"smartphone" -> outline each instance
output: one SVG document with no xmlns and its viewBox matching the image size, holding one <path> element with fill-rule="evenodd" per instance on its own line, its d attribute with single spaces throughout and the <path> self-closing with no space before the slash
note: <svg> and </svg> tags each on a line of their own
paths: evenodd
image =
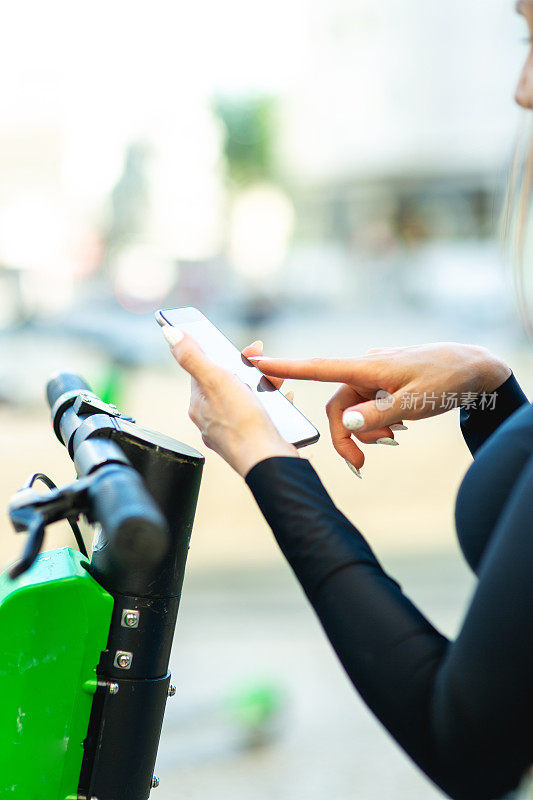
<svg viewBox="0 0 533 800">
<path fill-rule="evenodd" d="M 240 377 L 252 390 L 263 406 L 282 437 L 287 441 L 299 448 L 316 442 L 319 438 L 319 432 L 305 416 L 229 341 L 225 335 L 198 310 L 192 307 L 159 310 L 155 314 L 156 321 L 162 326 L 168 324 L 178 327 L 193 337 L 211 360 Z"/>
</svg>

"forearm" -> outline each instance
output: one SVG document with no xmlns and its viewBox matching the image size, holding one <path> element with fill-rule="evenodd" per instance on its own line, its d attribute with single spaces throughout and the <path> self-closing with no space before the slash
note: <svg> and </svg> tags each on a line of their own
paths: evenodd
<svg viewBox="0 0 533 800">
<path fill-rule="evenodd" d="M 248 475 L 246 479 L 285 556 L 301 584 L 348 675 L 365 701 L 384 725 L 422 769 L 430 774 L 431 750 L 426 728 L 428 689 L 436 668 L 447 646 L 447 641 L 424 617 L 403 593 L 401 587 L 384 570 L 363 536 L 334 505 L 309 462 L 303 459 L 293 462 L 283 459 L 270 459 L 257 465 Z"/>
<path fill-rule="evenodd" d="M 353 563 L 364 563 L 379 567 L 376 557 L 362 535 L 335 506 L 310 463 L 307 459 L 270 458 L 259 463 L 247 474 L 246 481 L 252 492 L 281 549 L 310 599 L 324 580 L 338 569 Z"/>
</svg>

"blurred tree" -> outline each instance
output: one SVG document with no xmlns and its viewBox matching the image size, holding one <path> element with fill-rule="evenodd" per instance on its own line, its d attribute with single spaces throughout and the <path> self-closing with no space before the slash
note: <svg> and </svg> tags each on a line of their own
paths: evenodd
<svg viewBox="0 0 533 800">
<path fill-rule="evenodd" d="M 273 156 L 276 129 L 276 99 L 268 96 L 257 96 L 240 98 L 220 96 L 214 100 L 214 111 L 225 126 L 226 134 L 224 149 L 230 179 L 238 184 L 245 186 L 261 181 L 272 181 L 278 183 Z"/>
</svg>

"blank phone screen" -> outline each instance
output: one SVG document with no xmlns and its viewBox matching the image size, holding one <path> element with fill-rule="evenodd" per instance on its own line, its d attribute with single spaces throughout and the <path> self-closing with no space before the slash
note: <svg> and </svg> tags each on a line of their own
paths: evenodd
<svg viewBox="0 0 533 800">
<path fill-rule="evenodd" d="M 172 325 L 176 326 L 192 336 L 211 360 L 235 374 L 250 387 L 262 404 L 281 435 L 287 441 L 299 447 L 318 441 L 319 432 L 304 415 L 279 391 L 272 384 L 252 363 L 248 361 L 220 330 L 213 325 L 203 314 L 196 309 L 187 307 L 160 311 L 159 314 Z"/>
</svg>

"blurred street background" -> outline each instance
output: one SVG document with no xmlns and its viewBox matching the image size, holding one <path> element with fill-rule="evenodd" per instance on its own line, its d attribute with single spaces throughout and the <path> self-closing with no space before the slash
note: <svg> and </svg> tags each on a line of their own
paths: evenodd
<svg viewBox="0 0 533 800">
<path fill-rule="evenodd" d="M 197 306 L 240 347 L 259 337 L 270 356 L 357 355 L 372 347 L 451 339 L 483 344 L 509 361 L 526 390 L 533 391 L 531 346 L 522 331 L 515 306 L 512 275 L 499 242 L 499 221 L 512 149 L 522 118 L 511 100 L 524 49 L 525 26 L 515 16 L 511 0 L 273 0 L 263 5 L 243 0 L 135 3 L 94 1 L 90 5 L 23 0 L 3 10 L 0 37 L 0 499 L 2 508 L 31 471 L 42 470 L 59 483 L 73 479 L 72 464 L 52 433 L 42 390 L 51 371 L 70 368 L 86 377 L 97 392 L 142 423 L 206 451 L 187 414 L 189 383 L 172 362 L 152 314 L 157 307 Z M 218 458 L 208 452 L 172 661 L 177 696 L 169 703 L 158 762 L 159 800 L 271 800 L 425 800 L 442 796 L 412 766 L 355 695 L 278 550 L 246 487 Z M 410 425 L 398 448 L 367 447 L 363 481 L 358 481 L 331 448 L 323 405 L 336 387 L 291 384 L 296 403 L 323 433 L 320 442 L 305 451 L 340 508 L 365 532 L 383 563 L 438 627 L 451 636 L 456 632 L 473 586 L 454 539 L 454 496 L 470 460 L 454 414 Z M 0 565 L 13 561 L 23 545 L 1 515 Z M 48 534 L 47 548 L 70 543 L 69 532 L 59 525 Z"/>
</svg>

